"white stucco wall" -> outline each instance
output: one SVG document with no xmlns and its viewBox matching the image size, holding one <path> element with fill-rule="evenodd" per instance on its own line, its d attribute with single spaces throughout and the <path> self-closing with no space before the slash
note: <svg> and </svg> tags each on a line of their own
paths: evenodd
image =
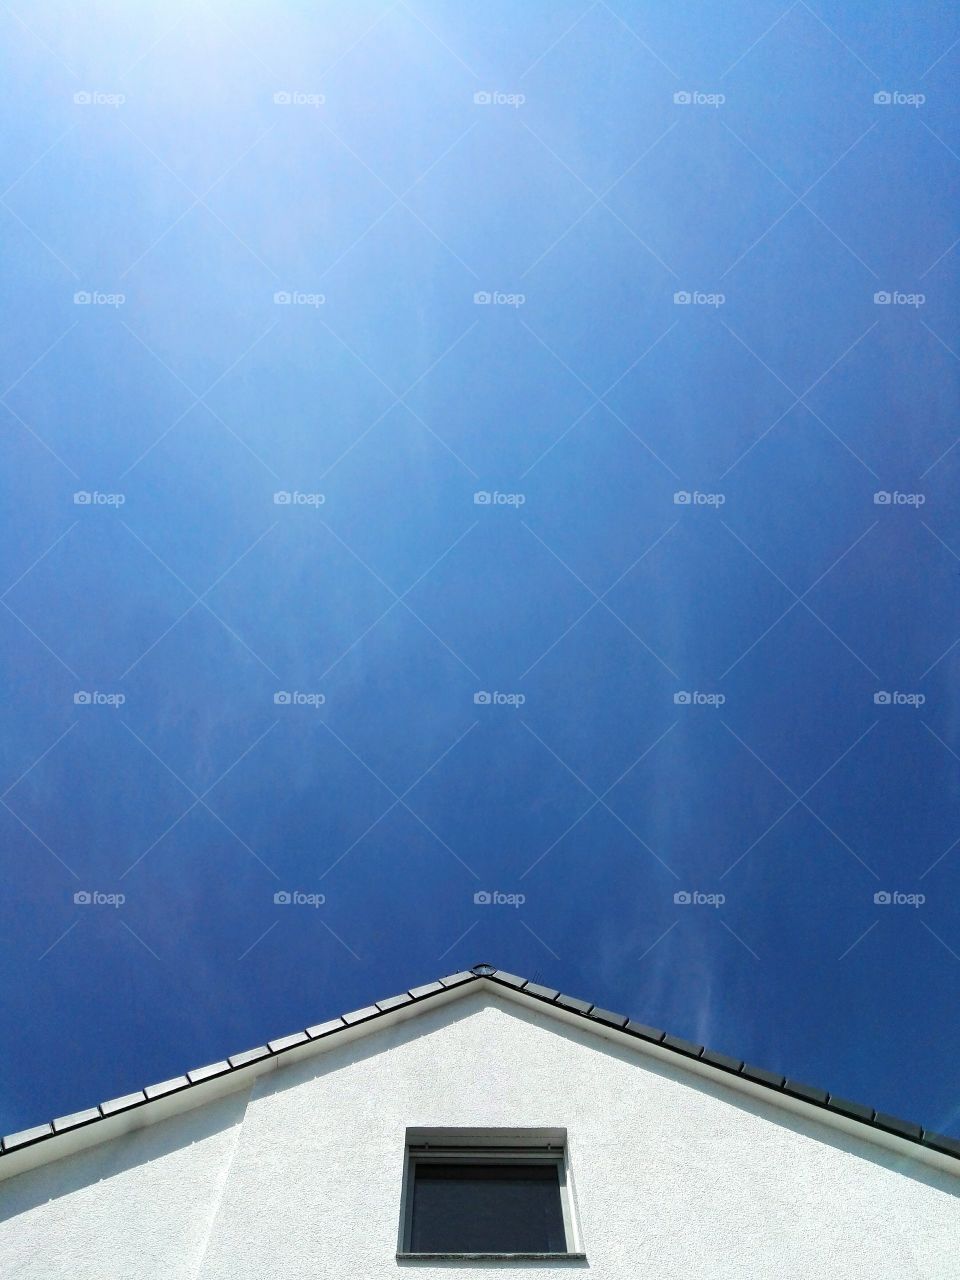
<svg viewBox="0 0 960 1280">
<path fill-rule="evenodd" d="M 217 1208 L 246 1107 L 249 1090 L 216 1100 L 205 1107 L 164 1121 L 0 1183 L 0 1273 L 9 1280 L 122 1280 L 196 1280 L 209 1229 Z"/>
<path fill-rule="evenodd" d="M 446 1280 L 583 1270 L 597 1280 L 628 1280 L 652 1273 L 667 1280 L 863 1280 L 949 1280 L 960 1269 L 960 1179 L 610 1041 L 488 991 L 476 991 L 263 1077 L 250 1089 L 0 1184 L 0 1249 L 5 1275 L 21 1280 L 181 1280 L 286 1280 L 291 1273 L 317 1280 L 371 1280 L 415 1272 Z M 405 1129 L 446 1125 L 567 1128 L 570 1163 L 587 1263 L 400 1264 L 395 1260 Z"/>
</svg>

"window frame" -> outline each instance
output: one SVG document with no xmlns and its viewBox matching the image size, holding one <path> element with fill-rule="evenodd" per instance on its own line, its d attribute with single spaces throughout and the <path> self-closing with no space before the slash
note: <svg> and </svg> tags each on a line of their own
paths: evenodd
<svg viewBox="0 0 960 1280">
<path fill-rule="evenodd" d="M 407 1129 L 405 1145 L 397 1258 L 401 1260 L 432 1260 L 445 1259 L 508 1260 L 533 1259 L 549 1261 L 585 1259 L 576 1211 L 569 1163 L 566 1130 L 552 1129 Z M 414 1192 L 417 1165 L 424 1163 L 460 1163 L 473 1165 L 487 1162 L 529 1164 L 542 1162 L 556 1167 L 565 1244 L 564 1252 L 460 1252 L 424 1253 L 411 1250 Z"/>
</svg>

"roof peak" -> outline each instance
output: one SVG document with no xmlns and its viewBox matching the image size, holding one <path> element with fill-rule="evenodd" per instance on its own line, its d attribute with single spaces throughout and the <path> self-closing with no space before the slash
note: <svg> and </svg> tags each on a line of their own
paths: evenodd
<svg viewBox="0 0 960 1280">
<path fill-rule="evenodd" d="M 3 1157 L 108 1119 L 225 1076 L 256 1071 L 313 1042 L 347 1033 L 350 1029 L 422 1005 L 454 989 L 483 981 L 551 1009 L 561 1016 L 635 1040 L 644 1041 L 658 1052 L 703 1068 L 780 1097 L 783 1104 L 804 1103 L 845 1123 L 852 1121 L 878 1138 L 883 1134 L 904 1140 L 922 1150 L 955 1158 L 960 1172 L 960 1139 L 944 1135 L 758 1067 L 665 1032 L 528 979 L 481 961 L 472 967 L 394 995 L 246 1051 L 128 1095 L 4 1138 L 0 1160 L 0 1178 L 7 1162 Z"/>
</svg>

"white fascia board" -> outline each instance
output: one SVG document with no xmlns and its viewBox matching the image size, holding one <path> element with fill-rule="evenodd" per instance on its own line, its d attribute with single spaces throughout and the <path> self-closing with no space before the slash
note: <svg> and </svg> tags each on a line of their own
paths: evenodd
<svg viewBox="0 0 960 1280">
<path fill-rule="evenodd" d="M 532 1004 L 544 1014 L 573 1027 L 594 1033 L 642 1056 L 650 1057 L 679 1071 L 684 1070 L 773 1107 L 778 1107 L 804 1118 L 878 1146 L 895 1154 L 960 1177 L 960 1163 L 954 1158 L 880 1129 L 752 1081 L 673 1050 L 642 1039 L 554 1004 L 527 996 L 522 991 L 496 984 L 497 993 L 529 1009 Z M 495 985 L 484 982 L 485 987 Z"/>
</svg>

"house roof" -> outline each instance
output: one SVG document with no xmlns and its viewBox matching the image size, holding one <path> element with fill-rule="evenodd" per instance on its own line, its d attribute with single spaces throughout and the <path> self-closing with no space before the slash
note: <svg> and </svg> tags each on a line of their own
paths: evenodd
<svg viewBox="0 0 960 1280">
<path fill-rule="evenodd" d="M 735 1077 L 784 1100 L 796 1100 L 854 1124 L 865 1136 L 887 1134 L 916 1146 L 918 1156 L 925 1150 L 955 1158 L 960 1173 L 960 1139 L 943 1135 L 864 1105 L 755 1066 L 639 1022 L 628 1017 L 483 963 L 473 968 L 421 985 L 332 1019 L 145 1088 L 3 1138 L 0 1153 L 0 1177 L 3 1173 L 4 1157 L 27 1148 L 54 1142 L 58 1136 L 101 1124 L 124 1113 L 148 1108 L 173 1095 L 185 1093 L 219 1077 L 227 1077 L 279 1058 L 305 1045 L 345 1034 L 358 1025 L 385 1019 L 398 1010 L 423 1004 L 456 987 L 489 984 L 563 1013 L 566 1017 L 652 1045 L 689 1064 L 693 1060 L 727 1076 Z"/>
</svg>

